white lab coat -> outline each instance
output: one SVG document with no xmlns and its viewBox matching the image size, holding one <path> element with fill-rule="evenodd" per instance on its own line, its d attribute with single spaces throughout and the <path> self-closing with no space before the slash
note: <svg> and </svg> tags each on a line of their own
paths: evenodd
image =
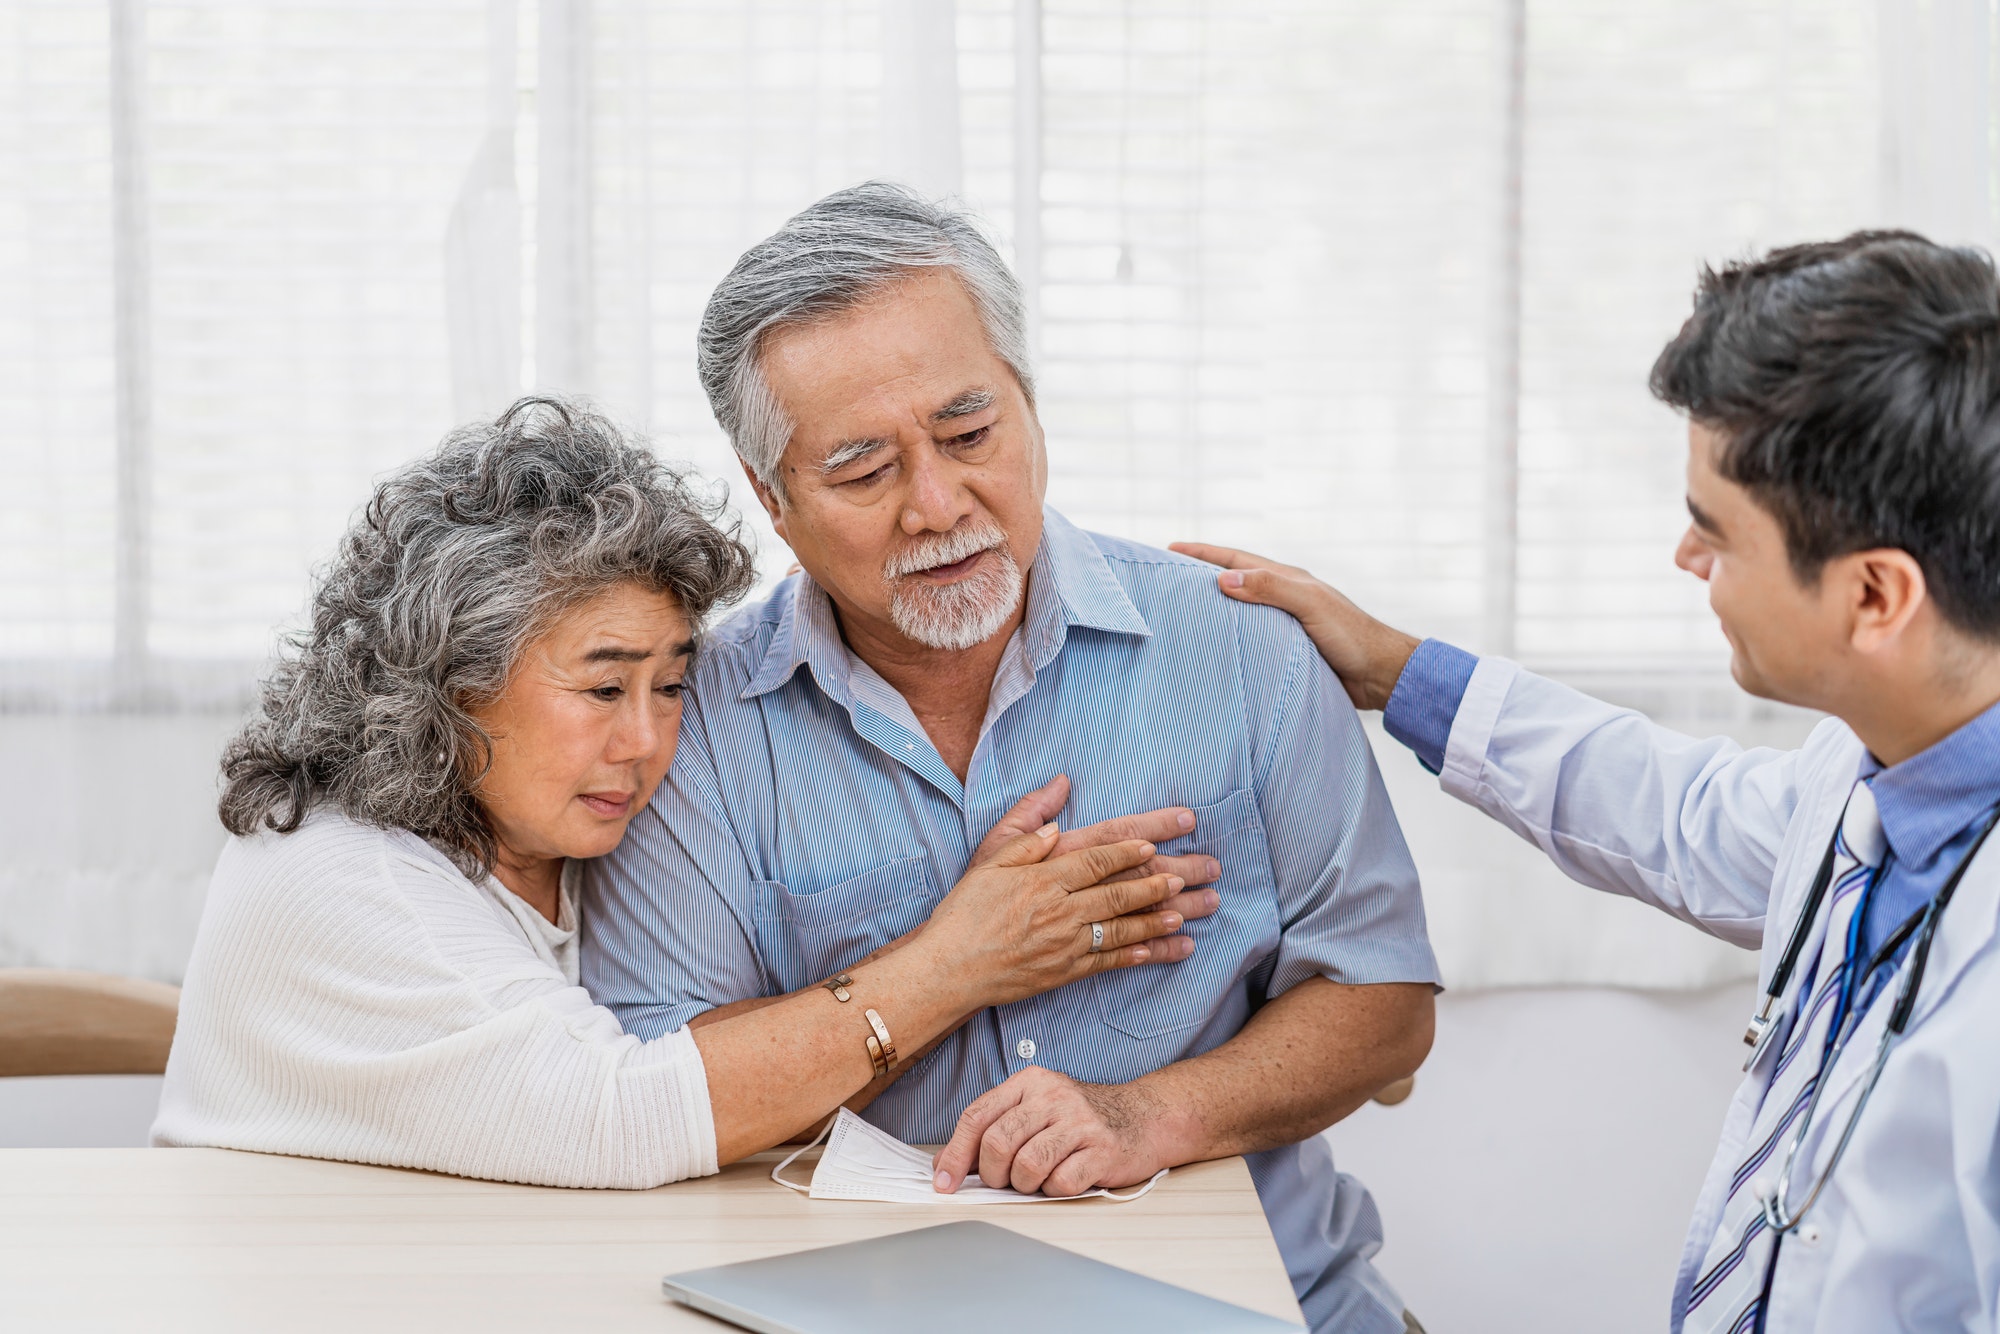
<svg viewBox="0 0 2000 1334">
<path fill-rule="evenodd" d="M 1727 740 L 1694 740 L 1495 659 L 1481 659 L 1457 712 L 1441 774 L 1442 787 L 1541 847 L 1568 875 L 1590 886 L 1636 898 L 1726 940 L 1763 949 L 1760 989 L 1775 969 L 1857 773 L 1865 748 L 1845 724 L 1828 719 L 1798 751 L 1746 750 Z M 1844 1159 L 1803 1225 L 1782 1245 L 1766 1318 L 1767 1334 L 1886 1334 L 1890 1331 L 1996 1331 L 2000 1267 L 2000 836 L 1969 867 L 1941 923 L 1911 1022 L 1890 1057 Z M 1686 1240 L 1672 1300 L 1672 1330 L 1681 1331 L 1688 1293 L 1715 1230 L 1777 1050 L 1773 1043 L 1733 1098 Z M 1862 1086 L 1900 982 L 1899 973 L 1861 1023 L 1833 1070 L 1796 1172 L 1802 1190 L 1828 1161 Z M 1718 1061 L 1740 1060 L 1748 1050 L 1733 1044 L 1714 1053 Z M 1797 998 L 1788 992 L 1776 1013 L 1787 1013 Z"/>
</svg>

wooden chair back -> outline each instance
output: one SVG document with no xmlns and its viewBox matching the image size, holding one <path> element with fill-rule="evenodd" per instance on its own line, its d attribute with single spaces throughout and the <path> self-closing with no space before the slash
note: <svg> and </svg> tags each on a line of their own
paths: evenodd
<svg viewBox="0 0 2000 1334">
<path fill-rule="evenodd" d="M 163 1073 L 176 1022 L 179 988 L 157 982 L 71 970 L 31 968 L 0 968 L 0 1076 Z"/>
</svg>

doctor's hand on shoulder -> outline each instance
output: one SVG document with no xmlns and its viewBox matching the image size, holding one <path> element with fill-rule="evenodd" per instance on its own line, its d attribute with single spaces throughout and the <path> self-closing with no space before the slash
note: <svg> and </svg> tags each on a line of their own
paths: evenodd
<svg viewBox="0 0 2000 1334">
<path fill-rule="evenodd" d="M 1384 709 L 1404 668 L 1421 641 L 1370 616 L 1347 597 L 1306 570 L 1240 550 L 1202 543 L 1176 542 L 1169 549 L 1223 568 L 1217 583 L 1224 594 L 1236 600 L 1280 609 L 1295 617 L 1339 678 L 1357 709 L 1378 711 Z"/>
</svg>

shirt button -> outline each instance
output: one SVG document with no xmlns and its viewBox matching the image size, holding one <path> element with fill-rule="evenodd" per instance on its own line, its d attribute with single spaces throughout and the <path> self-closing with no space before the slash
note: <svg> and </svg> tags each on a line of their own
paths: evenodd
<svg viewBox="0 0 2000 1334">
<path fill-rule="evenodd" d="M 1801 1242 L 1808 1247 L 1818 1246 L 1823 1233 L 1817 1224 L 1807 1224 L 1801 1227 L 1798 1234 Z"/>
<path fill-rule="evenodd" d="M 1022 1060 L 1032 1060 L 1037 1053 L 1037 1045 L 1031 1038 L 1021 1038 L 1016 1045 L 1017 1056 Z"/>
</svg>

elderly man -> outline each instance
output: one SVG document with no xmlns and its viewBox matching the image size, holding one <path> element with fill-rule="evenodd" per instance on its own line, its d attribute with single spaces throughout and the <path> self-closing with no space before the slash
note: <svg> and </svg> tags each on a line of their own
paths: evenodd
<svg viewBox="0 0 2000 1334">
<path fill-rule="evenodd" d="M 1320 1131 L 1420 1064 L 1430 1045 L 1435 972 L 1412 864 L 1348 696 L 1290 617 L 1215 597 L 1212 569 L 1168 553 L 1080 531 L 1043 503 L 1047 473 L 1015 279 L 966 215 L 874 183 L 824 198 L 744 255 L 711 297 L 699 337 L 703 383 L 759 497 L 804 570 L 716 632 L 701 650 L 671 778 L 594 878 L 585 916 L 584 984 L 646 1039 L 723 1008 L 814 986 L 920 923 L 1016 796 L 1062 774 L 1045 798 L 1071 828 L 1172 801 L 1192 813 L 1192 831 L 1159 845 L 1219 893 L 1219 910 L 1186 926 L 1195 953 L 1177 967 L 1123 970 L 978 1015 L 878 1087 L 867 1117 L 910 1142 L 944 1142 L 971 1104 L 961 1140 L 940 1162 L 944 1190 L 975 1164 L 983 1179 L 1056 1194 L 1141 1182 L 1164 1166 L 1245 1153 L 1304 1310 L 1317 1330 L 1402 1332 L 1403 1305 L 1371 1265 L 1381 1226 L 1366 1189 L 1336 1171 Z"/>
</svg>

